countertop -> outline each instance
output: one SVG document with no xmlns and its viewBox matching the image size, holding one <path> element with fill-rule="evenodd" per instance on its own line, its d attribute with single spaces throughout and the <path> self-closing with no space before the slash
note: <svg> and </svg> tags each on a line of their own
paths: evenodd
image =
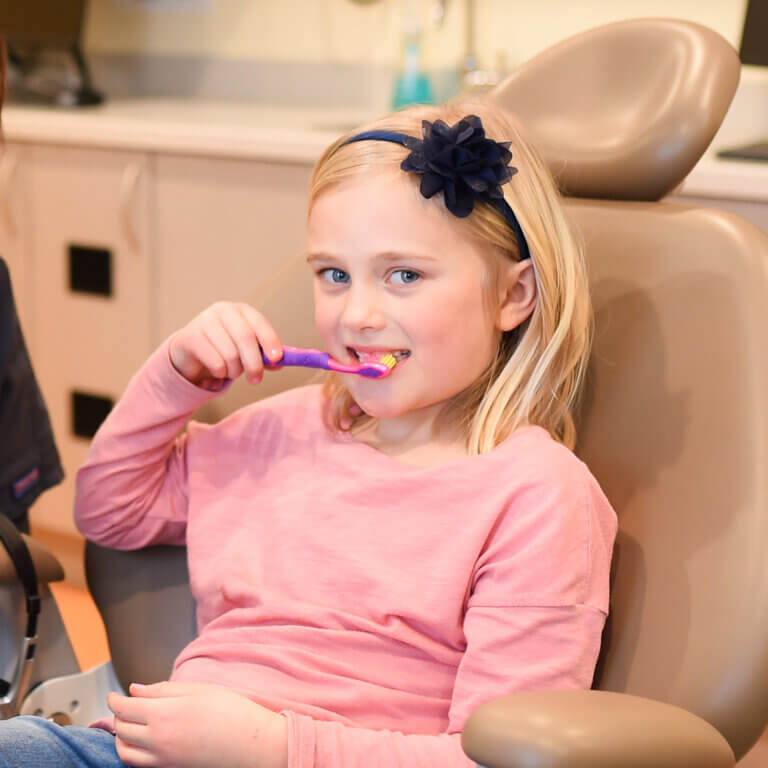
<svg viewBox="0 0 768 768">
<path fill-rule="evenodd" d="M 325 148 L 342 133 L 375 116 L 351 110 L 324 110 L 295 107 L 241 104 L 225 102 L 148 100 L 114 101 L 93 107 L 73 109 L 8 105 L 2 113 L 3 132 L 8 141 L 30 142 L 184 154 L 256 158 L 298 162 L 314 162 Z"/>
<path fill-rule="evenodd" d="M 673 194 L 696 197 L 768 202 L 768 162 L 751 160 L 735 160 L 718 158 L 716 153 L 721 149 L 739 146 L 750 142 L 730 142 L 718 145 L 714 144 L 704 155 Z"/>
<path fill-rule="evenodd" d="M 148 100 L 114 101 L 99 106 L 73 110 L 10 105 L 3 111 L 3 129 L 7 140 L 143 151 L 274 160 L 284 162 L 313 163 L 327 146 L 343 132 L 372 118 L 373 114 L 350 110 L 325 110 L 257 104 L 252 105 L 224 102 Z M 674 193 L 680 195 L 759 201 L 768 201 L 768 163 L 718 159 L 717 149 L 738 144 L 732 131 L 717 134 L 711 147 Z"/>
</svg>

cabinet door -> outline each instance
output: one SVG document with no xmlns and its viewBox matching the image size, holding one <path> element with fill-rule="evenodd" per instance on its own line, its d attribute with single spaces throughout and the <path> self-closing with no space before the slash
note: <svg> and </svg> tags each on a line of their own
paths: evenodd
<svg viewBox="0 0 768 768">
<path fill-rule="evenodd" d="M 6 262 L 10 271 L 14 296 L 27 345 L 32 349 L 34 338 L 32 295 L 31 288 L 31 257 L 28 251 L 31 245 L 30 230 L 30 208 L 28 175 L 29 169 L 29 149 L 23 145 L 10 143 L 0 144 L 0 255 Z"/>
<path fill-rule="evenodd" d="M 271 163 L 262 161 L 163 156 L 157 158 L 153 212 L 155 224 L 154 239 L 157 254 L 156 291 L 157 344 L 216 300 L 246 301 L 254 306 L 271 321 L 284 343 L 296 346 L 315 346 L 320 342 L 314 329 L 311 273 L 305 261 L 306 200 L 311 170 L 310 164 Z M 296 368 L 267 374 L 257 388 L 240 379 L 226 395 L 211 402 L 196 418 L 214 421 L 246 403 L 317 377 L 316 373 Z"/>
<path fill-rule="evenodd" d="M 33 361 L 48 408 L 66 474 L 64 484 L 44 494 L 32 509 L 33 524 L 66 532 L 73 532 L 72 509 L 75 473 L 86 457 L 90 439 L 86 436 L 105 401 L 118 399 L 129 379 L 151 351 L 150 320 L 149 178 L 150 164 L 144 155 L 124 152 L 43 146 L 34 146 L 29 165 L 29 182 L 34 226 L 32 256 L 32 290 L 35 301 L 35 337 Z M 72 411 L 76 392 L 78 412 Z M 84 435 L 74 435 L 75 424 Z"/>
</svg>

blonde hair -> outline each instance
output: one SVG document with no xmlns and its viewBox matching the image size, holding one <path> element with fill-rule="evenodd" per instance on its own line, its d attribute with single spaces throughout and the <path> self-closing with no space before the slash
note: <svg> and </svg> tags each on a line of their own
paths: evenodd
<svg viewBox="0 0 768 768">
<path fill-rule="evenodd" d="M 490 451 L 519 427 L 536 424 L 548 430 L 553 437 L 573 449 L 576 439 L 573 413 L 589 354 L 592 322 L 587 279 L 582 250 L 564 217 L 557 188 L 544 162 L 522 136 L 510 115 L 486 102 L 458 101 L 435 107 L 420 106 L 397 112 L 341 137 L 325 151 L 315 167 L 310 186 L 309 207 L 331 185 L 377 169 L 397 167 L 410 151 L 396 143 L 373 140 L 345 144 L 346 139 L 364 130 L 389 130 L 420 137 L 422 120 L 442 120 L 452 125 L 469 113 L 480 116 L 488 138 L 511 142 L 512 163 L 519 171 L 502 188 L 506 199 L 516 214 L 531 253 L 538 297 L 531 315 L 520 327 L 503 334 L 494 360 L 476 382 L 451 400 L 441 417 L 461 427 L 470 456 Z M 440 194 L 429 200 L 442 208 L 451 221 L 487 244 L 504 259 L 519 261 L 518 243 L 510 226 L 501 213 L 487 204 L 477 204 L 468 218 L 460 219 L 447 212 Z M 324 383 L 330 425 L 339 430 L 348 421 L 353 399 L 337 375 L 329 374 Z M 491 263 L 489 269 L 490 281 L 501 271 Z M 359 425 L 370 418 L 362 414 L 354 423 Z M 407 174 L 418 185 L 420 178 L 415 174 Z"/>
</svg>

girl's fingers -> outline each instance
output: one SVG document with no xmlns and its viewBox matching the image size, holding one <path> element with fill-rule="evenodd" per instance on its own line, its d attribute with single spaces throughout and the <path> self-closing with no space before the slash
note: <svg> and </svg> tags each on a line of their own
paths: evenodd
<svg viewBox="0 0 768 768">
<path fill-rule="evenodd" d="M 219 317 L 215 321 L 207 324 L 201 329 L 204 336 L 214 348 L 225 365 L 225 374 L 219 378 L 235 379 L 244 371 L 237 347 Z M 211 372 L 218 376 L 213 370 Z"/>
<path fill-rule="evenodd" d="M 139 697 L 143 697 L 147 698 L 168 696 L 167 690 L 169 685 L 168 680 L 156 683 L 149 684 L 133 683 L 129 684 L 129 695 L 134 698 Z"/>
<path fill-rule="evenodd" d="M 239 310 L 246 321 L 255 334 L 259 344 L 265 355 L 273 362 L 277 362 L 282 358 L 283 352 L 282 344 L 278 335 L 275 330 L 262 314 L 248 304 L 238 304 Z"/>
<path fill-rule="evenodd" d="M 166 698 L 188 696 L 200 694 L 210 694 L 212 691 L 221 689 L 222 687 L 208 684 L 188 683 L 164 681 L 147 685 L 131 683 L 129 687 L 130 695 L 135 698 Z"/>
<path fill-rule="evenodd" d="M 209 307 L 174 337 L 171 343 L 170 353 L 173 366 L 189 380 L 199 385 L 201 380 L 208 381 L 209 375 L 214 379 L 235 379 L 245 371 L 250 381 L 259 381 L 263 375 L 264 365 L 262 351 L 271 362 L 278 362 L 284 353 L 278 335 L 264 316 L 246 303 L 218 302 Z"/>
<path fill-rule="evenodd" d="M 114 714 L 116 719 L 115 724 L 119 720 L 123 722 L 129 722 L 144 726 L 148 723 L 147 710 L 148 703 L 139 699 L 121 695 L 115 692 L 110 692 L 107 697 L 107 703 L 109 708 Z"/>
<path fill-rule="evenodd" d="M 152 746 L 150 738 L 150 730 L 146 725 L 128 722 L 122 720 L 118 718 L 115 722 L 115 735 L 132 747 L 146 750 L 150 750 Z"/>
<path fill-rule="evenodd" d="M 226 362 L 213 344 L 204 333 L 200 333 L 195 340 L 194 347 L 192 351 L 198 361 L 214 378 L 221 379 L 228 378 L 228 372 Z"/>
<path fill-rule="evenodd" d="M 157 760 L 152 753 L 144 749 L 131 745 L 118 736 L 115 741 L 115 745 L 119 759 L 127 765 L 137 768 L 153 768 L 158 765 Z"/>
<path fill-rule="evenodd" d="M 256 331 L 250 324 L 238 305 L 229 305 L 222 313 L 222 320 L 229 335 L 236 347 L 245 373 L 248 379 L 253 381 L 262 378 L 264 366 L 261 354 L 261 349 Z"/>
</svg>

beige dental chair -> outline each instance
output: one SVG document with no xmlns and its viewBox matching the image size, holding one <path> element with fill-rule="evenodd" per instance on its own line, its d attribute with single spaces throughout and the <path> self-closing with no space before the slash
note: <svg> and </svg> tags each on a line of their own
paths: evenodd
<svg viewBox="0 0 768 768">
<path fill-rule="evenodd" d="M 687 174 L 711 140 L 726 111 L 738 82 L 739 60 L 726 41 L 696 25 L 667 21 L 641 21 L 609 26 L 580 35 L 536 57 L 490 94 L 520 117 L 570 196 L 566 210 L 585 240 L 596 318 L 595 344 L 580 419 L 579 453 L 593 470 L 617 510 L 620 525 L 612 583 L 612 608 L 593 691 L 520 693 L 480 706 L 465 726 L 462 745 L 474 761 L 491 768 L 726 768 L 746 753 L 768 722 L 768 236 L 734 215 L 658 202 Z M 107 626 L 114 668 L 120 682 L 165 680 L 175 655 L 195 631 L 183 549 L 162 547 L 132 553 L 87 546 L 88 582 Z"/>
<path fill-rule="evenodd" d="M 584 239 L 595 311 L 596 335 L 580 422 L 579 455 L 589 464 L 617 511 L 620 525 L 613 565 L 611 609 L 593 691 L 519 694 L 479 707 L 467 724 L 462 739 L 467 754 L 490 768 L 532 767 L 604 768 L 644 766 L 729 767 L 749 750 L 768 723 L 768 236 L 747 222 L 726 213 L 656 202 L 680 182 L 710 143 L 732 99 L 741 70 L 736 52 L 719 36 L 697 25 L 667 20 L 643 20 L 610 25 L 567 40 L 528 62 L 494 90 L 490 97 L 516 114 L 546 158 L 568 199 L 567 214 Z"/>
</svg>

